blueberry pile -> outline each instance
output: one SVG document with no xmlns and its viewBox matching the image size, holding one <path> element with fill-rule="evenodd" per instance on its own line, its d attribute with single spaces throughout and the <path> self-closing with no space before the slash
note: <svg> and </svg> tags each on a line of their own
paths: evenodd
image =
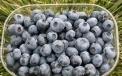
<svg viewBox="0 0 122 76">
<path fill-rule="evenodd" d="M 12 68 L 12 70 L 18 74 L 20 76 L 100 76 L 106 72 L 109 71 L 112 66 L 110 64 L 110 60 L 116 57 L 116 52 L 114 46 L 112 45 L 113 41 L 113 35 L 111 32 L 114 27 L 114 25 L 113 21 L 108 18 L 108 13 L 104 11 L 93 11 L 88 15 L 84 12 L 78 12 L 74 10 L 64 10 L 60 13 L 53 14 L 55 13 L 50 9 L 48 9 L 44 11 L 38 10 L 40 9 L 36 9 L 32 11 L 30 16 L 25 16 L 21 14 L 15 14 L 14 17 L 14 23 L 12 24 L 8 27 L 8 31 L 11 37 L 10 38 L 10 44 L 8 44 L 7 49 L 8 53 L 6 57 L 6 61 L 8 66 Z"/>
</svg>

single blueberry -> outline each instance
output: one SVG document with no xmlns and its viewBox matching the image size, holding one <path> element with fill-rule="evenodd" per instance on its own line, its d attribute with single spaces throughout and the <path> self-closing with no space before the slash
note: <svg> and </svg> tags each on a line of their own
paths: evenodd
<svg viewBox="0 0 122 76">
<path fill-rule="evenodd" d="M 51 21 L 50 26 L 52 30 L 52 31 L 56 32 L 60 32 L 64 30 L 65 26 L 65 23 L 59 18 L 55 18 Z"/>
<path fill-rule="evenodd" d="M 72 66 L 77 67 L 75 66 L 80 66 L 82 64 L 82 60 L 80 56 L 78 55 L 72 55 L 70 58 L 70 59 Z"/>
<path fill-rule="evenodd" d="M 91 57 L 89 53 L 90 52 L 84 51 L 82 53 L 81 51 L 80 57 L 81 57 L 84 64 L 86 64 L 90 63 L 91 59 Z"/>
<path fill-rule="evenodd" d="M 23 65 L 24 65 L 24 66 L 29 64 L 30 56 L 28 53 L 23 53 L 20 58 L 20 64 Z"/>
<path fill-rule="evenodd" d="M 68 47 L 65 52 L 67 56 L 71 56 L 70 57 L 73 55 L 78 55 L 78 50 L 74 47 Z"/>
<path fill-rule="evenodd" d="M 46 36 L 46 34 L 40 34 L 37 39 L 40 46 L 41 44 L 41 46 L 47 43 Z"/>
<path fill-rule="evenodd" d="M 92 43 L 89 49 L 89 52 L 94 55 L 97 54 L 101 54 L 102 52 L 102 46 L 101 48 L 100 44 L 96 43 Z"/>
<path fill-rule="evenodd" d="M 74 68 L 73 71 L 73 75 L 71 76 L 84 76 L 85 74 L 85 68 L 82 66 L 78 66 Z"/>
<path fill-rule="evenodd" d="M 17 24 L 22 24 L 24 20 L 24 16 L 21 14 L 15 14 L 14 17 L 14 22 Z"/>
<path fill-rule="evenodd" d="M 19 76 L 28 76 L 29 72 L 29 68 L 26 66 L 21 66 L 18 71 Z"/>
<path fill-rule="evenodd" d="M 34 64 L 34 66 L 39 64 L 40 60 L 40 56 L 37 54 L 32 54 L 30 58 L 30 63 L 33 67 Z"/>
<path fill-rule="evenodd" d="M 78 38 L 76 41 L 75 47 L 80 51 L 84 51 L 88 49 L 90 44 L 88 40 L 85 38 Z"/>
<path fill-rule="evenodd" d="M 33 37 L 29 37 L 28 39 L 27 37 L 25 44 L 28 49 L 32 50 L 36 49 L 37 45 L 37 40 Z"/>
<path fill-rule="evenodd" d="M 89 32 L 90 28 L 90 25 L 86 22 L 82 22 L 80 23 L 78 28 L 81 33 Z"/>
<path fill-rule="evenodd" d="M 55 40 L 52 44 L 52 48 L 55 53 L 59 53 L 63 52 L 65 48 L 64 43 L 60 40 Z"/>
<path fill-rule="evenodd" d="M 40 52 L 42 56 L 47 56 L 51 54 L 52 50 L 50 44 L 45 44 L 40 48 Z"/>
<path fill-rule="evenodd" d="M 21 56 L 21 50 L 17 48 L 13 50 L 13 57 L 15 60 L 19 60 Z"/>
<path fill-rule="evenodd" d="M 92 32 L 88 32 L 83 34 L 83 38 L 85 38 L 91 43 L 95 42 L 96 39 L 94 34 Z"/>
</svg>

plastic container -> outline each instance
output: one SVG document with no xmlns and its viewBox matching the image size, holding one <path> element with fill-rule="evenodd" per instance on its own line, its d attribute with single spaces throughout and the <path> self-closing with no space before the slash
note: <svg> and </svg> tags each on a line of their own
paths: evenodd
<svg viewBox="0 0 122 76">
<path fill-rule="evenodd" d="M 10 42 L 10 36 L 8 35 L 7 28 L 9 25 L 13 23 L 13 15 L 18 13 L 26 15 L 30 15 L 31 10 L 36 9 L 40 9 L 42 10 L 49 9 L 49 8 L 53 10 L 55 13 L 58 12 L 60 13 L 61 10 L 66 9 L 70 10 L 85 11 L 88 15 L 91 11 L 95 10 L 100 11 L 100 10 L 104 10 L 104 11 L 108 12 L 109 16 L 110 19 L 113 20 L 113 21 L 115 25 L 115 27 L 112 32 L 114 36 L 114 38 L 113 43 L 116 50 L 116 54 L 117 54 L 115 59 L 111 60 L 110 64 L 112 65 L 112 68 L 107 72 L 102 75 L 105 76 L 109 74 L 109 73 L 113 71 L 116 66 L 118 62 L 119 56 L 119 42 L 118 31 L 118 27 L 115 19 L 111 13 L 106 9 L 105 8 L 95 4 L 34 4 L 32 5 L 26 5 L 19 8 L 15 10 L 9 15 L 5 21 L 3 28 L 1 43 L 1 49 L 0 54 L 2 63 L 4 67 L 7 71 L 8 72 L 13 76 L 16 76 L 16 73 L 12 72 L 12 70 L 10 70 L 10 69 L 7 65 L 5 60 L 7 52 L 6 49 L 7 44 Z"/>
</svg>

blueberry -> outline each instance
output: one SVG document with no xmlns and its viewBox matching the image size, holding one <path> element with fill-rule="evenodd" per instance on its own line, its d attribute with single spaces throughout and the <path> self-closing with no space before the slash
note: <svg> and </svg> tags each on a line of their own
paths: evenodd
<svg viewBox="0 0 122 76">
<path fill-rule="evenodd" d="M 109 71 L 110 69 L 110 65 L 107 63 L 105 63 L 101 65 L 99 69 L 100 73 L 102 73 L 102 74 Z"/>
<path fill-rule="evenodd" d="M 36 24 L 36 27 L 41 31 L 46 29 L 50 26 L 49 25 L 48 21 L 47 21 L 43 19 L 39 19 Z"/>
<path fill-rule="evenodd" d="M 65 24 L 62 20 L 58 18 L 55 18 L 51 21 L 50 26 L 52 30 L 52 31 L 56 32 L 60 32 L 64 30 Z"/>
<path fill-rule="evenodd" d="M 113 21 L 109 20 L 105 20 L 103 23 L 103 25 L 102 25 L 105 31 L 110 31 L 114 28 L 114 24 Z"/>
<path fill-rule="evenodd" d="M 8 44 L 7 46 L 7 50 L 8 52 L 12 52 L 14 49 L 16 47 L 11 44 Z"/>
<path fill-rule="evenodd" d="M 66 40 L 62 40 L 62 41 L 64 45 L 65 50 L 68 46 L 68 41 Z"/>
<path fill-rule="evenodd" d="M 15 46 L 19 46 L 22 42 L 22 38 L 20 36 L 12 35 L 11 38 L 11 44 Z"/>
<path fill-rule="evenodd" d="M 63 40 L 65 39 L 66 34 L 67 33 L 63 32 L 58 35 L 58 39 Z"/>
<path fill-rule="evenodd" d="M 78 55 L 78 50 L 74 47 L 68 47 L 65 52 L 67 56 Z"/>
<path fill-rule="evenodd" d="M 79 16 L 79 18 L 86 20 L 87 20 L 88 17 L 86 13 L 84 12 L 78 12 Z"/>
<path fill-rule="evenodd" d="M 66 39 L 69 40 L 73 40 L 73 39 L 75 36 L 75 31 L 71 30 L 70 30 L 66 32 Z"/>
<path fill-rule="evenodd" d="M 71 40 L 73 41 L 68 41 L 68 46 L 71 47 L 75 47 L 76 41 L 76 39 Z"/>
<path fill-rule="evenodd" d="M 45 34 L 40 34 L 37 39 L 40 46 L 41 44 L 41 46 L 47 43 L 46 36 Z"/>
<path fill-rule="evenodd" d="M 22 34 L 22 37 L 23 41 L 27 41 L 25 40 L 30 37 L 30 33 L 29 35 L 28 31 L 24 31 Z"/>
<path fill-rule="evenodd" d="M 38 34 L 38 31 L 36 26 L 35 25 L 31 25 L 28 29 L 28 32 L 32 35 Z"/>
<path fill-rule="evenodd" d="M 47 39 L 49 42 L 53 42 L 53 41 L 57 40 L 58 36 L 56 32 L 49 32 L 47 35 Z"/>
<path fill-rule="evenodd" d="M 72 25 L 69 21 L 65 21 L 65 25 L 66 31 L 68 31 L 72 29 Z"/>
<path fill-rule="evenodd" d="M 13 53 L 11 52 L 12 53 L 8 53 L 6 59 L 7 65 L 12 66 L 14 66 L 15 62 L 14 58 L 13 57 Z"/>
<path fill-rule="evenodd" d="M 58 62 L 63 66 L 68 66 L 70 64 L 70 60 L 68 56 L 64 55 L 60 55 L 58 58 Z"/>
<path fill-rule="evenodd" d="M 31 15 L 32 20 L 36 14 L 41 14 L 43 12 L 41 10 L 37 9 L 36 9 L 32 11 L 31 14 Z"/>
<path fill-rule="evenodd" d="M 29 70 L 30 69 L 26 66 L 21 66 L 18 71 L 19 76 L 28 76 Z"/>
<path fill-rule="evenodd" d="M 85 38 L 91 43 L 95 42 L 96 39 L 94 34 L 92 32 L 88 32 L 83 34 L 83 38 Z"/>
<path fill-rule="evenodd" d="M 110 32 L 103 32 L 102 35 L 103 40 L 106 42 L 111 42 L 113 39 L 113 34 Z"/>
<path fill-rule="evenodd" d="M 53 74 L 54 73 L 60 73 L 62 69 L 62 66 L 57 62 L 59 61 L 53 61 L 50 66 L 51 66 Z"/>
<path fill-rule="evenodd" d="M 46 17 L 53 17 L 54 16 L 54 12 L 50 9 L 48 9 L 44 11 L 44 13 Z"/>
<path fill-rule="evenodd" d="M 24 20 L 24 16 L 21 14 L 15 14 L 14 17 L 14 22 L 17 24 L 22 24 Z"/>
<path fill-rule="evenodd" d="M 86 22 L 81 22 L 79 25 L 79 31 L 82 33 L 88 32 L 90 29 L 90 25 Z"/>
<path fill-rule="evenodd" d="M 113 47 L 108 46 L 104 48 L 103 51 L 104 54 L 106 58 L 111 59 L 115 58 L 116 54 L 115 48 Z"/>
<path fill-rule="evenodd" d="M 78 66 L 74 68 L 73 71 L 73 76 L 84 76 L 85 74 L 85 68 L 82 66 Z"/>
<path fill-rule="evenodd" d="M 40 67 L 38 66 L 32 66 L 34 67 L 30 67 L 29 71 L 29 75 L 34 76 L 39 76 L 40 74 Z"/>
<path fill-rule="evenodd" d="M 80 56 L 81 57 L 84 64 L 86 64 L 90 63 L 91 59 L 91 57 L 89 53 L 90 52 L 85 51 L 81 53 Z"/>
<path fill-rule="evenodd" d="M 33 53 L 40 54 L 40 50 L 41 46 L 38 46 L 33 52 Z"/>
<path fill-rule="evenodd" d="M 46 58 L 42 56 L 41 55 L 39 65 L 41 65 L 45 63 L 47 63 Z"/>
<path fill-rule="evenodd" d="M 76 29 L 75 32 L 75 36 L 76 38 L 80 38 L 82 35 L 82 34 L 79 29 Z"/>
<path fill-rule="evenodd" d="M 90 44 L 88 40 L 85 38 L 78 38 L 76 41 L 75 47 L 80 51 L 84 51 L 88 49 Z"/>
<path fill-rule="evenodd" d="M 48 23 L 52 23 L 51 22 L 53 19 L 53 17 L 48 17 L 47 19 Z"/>
<path fill-rule="evenodd" d="M 18 70 L 21 66 L 20 62 L 18 61 L 14 64 L 13 68 L 14 72 L 17 72 Z"/>
<path fill-rule="evenodd" d="M 35 23 L 32 21 L 30 17 L 25 16 L 24 21 L 24 26 L 27 28 Z"/>
<path fill-rule="evenodd" d="M 74 23 L 74 27 L 77 28 L 78 28 L 80 23 L 85 22 L 85 20 L 83 19 L 77 19 Z"/>
<path fill-rule="evenodd" d="M 50 55 L 46 57 L 46 61 L 50 63 L 56 60 L 56 58 L 54 54 L 50 54 Z"/>
<path fill-rule="evenodd" d="M 96 18 L 91 18 L 87 19 L 87 23 L 91 26 L 89 27 L 92 27 L 96 25 L 97 25 L 98 21 Z"/>
<path fill-rule="evenodd" d="M 72 10 L 74 11 L 69 11 L 68 14 L 68 18 L 72 20 L 77 20 L 79 17 L 79 15 L 76 11 Z"/>
<path fill-rule="evenodd" d="M 51 70 L 49 65 L 45 63 L 41 65 L 40 66 L 40 73 L 41 75 L 39 76 L 50 76 Z"/>
<path fill-rule="evenodd" d="M 102 46 L 100 47 L 103 47 L 105 43 L 104 42 L 102 38 L 101 37 L 97 37 L 96 39 L 96 43 L 98 43 Z"/>
<path fill-rule="evenodd" d="M 92 11 L 90 15 L 90 17 L 93 17 L 98 18 L 99 12 L 100 11 Z"/>
<path fill-rule="evenodd" d="M 41 47 L 43 48 L 40 48 L 40 52 L 42 56 L 47 56 L 51 54 L 52 50 L 50 44 L 45 44 Z"/>
<path fill-rule="evenodd" d="M 30 64 L 33 65 L 38 65 L 38 64 L 40 61 L 40 56 L 37 54 L 32 54 L 30 58 Z"/>
<path fill-rule="evenodd" d="M 76 55 L 72 55 L 70 58 L 71 63 L 74 67 L 78 66 L 82 64 L 82 60 L 80 56 Z"/>
<path fill-rule="evenodd" d="M 74 68 L 70 65 L 68 66 L 63 67 L 62 71 L 62 75 L 65 76 L 72 76 L 72 73 Z"/>
<path fill-rule="evenodd" d="M 36 23 L 39 19 L 47 20 L 46 19 L 46 18 L 44 14 L 38 13 L 40 14 L 36 14 L 33 19 Z"/>
<path fill-rule="evenodd" d="M 23 25 L 17 24 L 15 24 L 13 28 L 13 33 L 16 35 L 21 35 L 23 33 L 24 29 L 22 26 Z"/>
<path fill-rule="evenodd" d="M 56 18 L 59 18 L 63 21 L 67 21 L 67 16 L 62 14 L 63 15 L 60 15 Z"/>
<path fill-rule="evenodd" d="M 32 50 L 36 49 L 37 45 L 37 40 L 33 37 L 29 37 L 28 39 L 27 37 L 25 44 L 27 48 Z"/>
<path fill-rule="evenodd" d="M 25 44 L 21 44 L 19 48 L 20 49 L 22 54 L 25 53 L 31 54 L 31 51 L 27 48 Z"/>
<path fill-rule="evenodd" d="M 9 25 L 8 29 L 8 33 L 11 35 L 15 34 L 14 33 L 14 30 L 13 29 L 16 24 L 13 24 Z"/>
<path fill-rule="evenodd" d="M 63 9 L 62 14 L 67 16 L 68 14 L 68 10 L 64 10 Z"/>
<path fill-rule="evenodd" d="M 108 17 L 108 13 L 105 11 L 100 11 L 100 13 L 98 15 L 98 20 L 101 22 L 105 21 L 105 19 L 106 21 Z"/>
<path fill-rule="evenodd" d="M 21 56 L 21 50 L 17 48 L 13 50 L 13 57 L 15 60 L 19 60 Z"/>
<path fill-rule="evenodd" d="M 100 36 L 101 32 L 102 32 L 99 26 L 94 26 L 91 28 L 91 32 L 93 32 L 95 36 Z"/>
<path fill-rule="evenodd" d="M 93 63 L 95 67 L 97 67 L 101 66 L 101 65 L 103 62 L 103 58 L 100 54 L 96 54 L 93 56 L 92 63 Z"/>
<path fill-rule="evenodd" d="M 20 64 L 23 65 L 28 65 L 30 59 L 30 55 L 27 53 L 23 53 L 20 58 Z"/>
<path fill-rule="evenodd" d="M 92 76 L 94 76 L 96 72 L 96 69 L 94 65 L 92 64 L 86 64 L 85 67 L 86 71 L 86 75 L 87 74 L 90 76 L 94 75 Z"/>
<path fill-rule="evenodd" d="M 55 53 L 59 53 L 63 52 L 65 47 L 63 42 L 60 40 L 55 40 L 52 44 L 52 48 Z"/>
<path fill-rule="evenodd" d="M 100 44 L 96 43 L 92 43 L 89 50 L 91 54 L 94 54 L 92 55 L 97 54 L 98 54 L 102 53 L 102 46 L 101 48 Z"/>
</svg>

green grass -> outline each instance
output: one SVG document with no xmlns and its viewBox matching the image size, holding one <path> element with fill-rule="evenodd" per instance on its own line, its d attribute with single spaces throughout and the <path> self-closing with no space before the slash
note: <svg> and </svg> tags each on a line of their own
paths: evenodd
<svg viewBox="0 0 122 76">
<path fill-rule="evenodd" d="M 115 17 L 118 24 L 120 44 L 120 55 L 119 62 L 116 68 L 115 69 L 109 76 L 122 76 L 122 10 L 121 12 L 122 8 L 122 0 L 0 0 L 0 39 L 1 41 L 2 30 L 3 24 L 8 15 L 14 10 L 19 7 L 24 6 L 22 5 L 35 4 L 51 4 L 55 3 L 53 4 L 58 3 L 56 4 L 61 3 L 87 3 L 94 4 L 92 3 L 100 5 L 104 7 L 110 11 L 114 16 Z M 0 76 L 10 76 L 3 67 L 0 61 Z"/>
</svg>

